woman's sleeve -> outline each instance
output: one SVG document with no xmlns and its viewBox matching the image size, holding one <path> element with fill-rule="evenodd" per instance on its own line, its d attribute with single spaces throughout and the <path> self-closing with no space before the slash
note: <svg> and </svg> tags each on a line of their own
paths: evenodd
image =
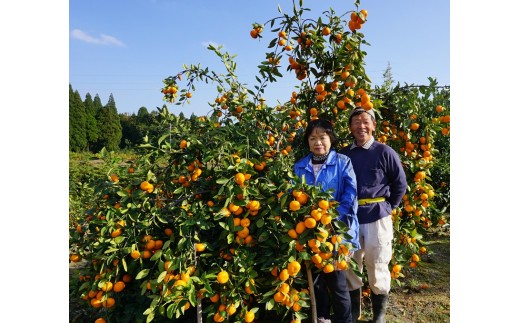
<svg viewBox="0 0 520 323">
<path fill-rule="evenodd" d="M 342 179 L 343 189 L 339 198 L 339 205 L 337 209 L 340 215 L 339 219 L 348 225 L 349 229 L 348 234 L 353 238 L 349 240 L 354 246 L 359 247 L 359 239 L 358 235 L 359 231 L 359 223 L 357 217 L 357 183 L 356 178 L 351 161 L 348 159 L 342 169 L 340 169 L 340 175 Z"/>
</svg>

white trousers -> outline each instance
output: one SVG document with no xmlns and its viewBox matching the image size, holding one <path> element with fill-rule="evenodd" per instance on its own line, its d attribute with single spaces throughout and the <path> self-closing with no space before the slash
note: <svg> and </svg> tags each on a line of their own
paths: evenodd
<svg viewBox="0 0 520 323">
<path fill-rule="evenodd" d="M 391 277 L 389 267 L 392 255 L 393 222 L 390 215 L 371 223 L 363 224 L 359 224 L 359 235 L 360 249 L 354 253 L 353 258 L 357 262 L 359 271 L 363 273 L 363 267 L 366 266 L 368 276 L 368 280 L 371 290 L 375 294 L 388 294 L 390 290 Z M 355 274 L 352 269 L 347 269 L 347 279 L 350 290 L 360 289 L 363 285 L 362 279 Z"/>
</svg>

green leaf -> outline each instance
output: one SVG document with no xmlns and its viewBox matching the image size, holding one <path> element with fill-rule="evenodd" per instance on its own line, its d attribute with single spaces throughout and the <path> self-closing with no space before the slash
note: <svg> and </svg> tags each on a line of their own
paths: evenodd
<svg viewBox="0 0 520 323">
<path fill-rule="evenodd" d="M 162 250 L 157 250 L 150 259 L 150 261 L 154 261 L 160 259 L 162 255 Z"/>
<path fill-rule="evenodd" d="M 149 273 L 150 269 L 144 269 L 142 270 L 137 274 L 135 279 L 139 280 L 140 279 L 145 278 Z"/>
<path fill-rule="evenodd" d="M 128 269 L 126 261 L 124 257 L 122 259 L 122 264 L 125 271 L 126 272 L 128 272 Z"/>
<path fill-rule="evenodd" d="M 220 185 L 224 185 L 228 183 L 231 180 L 227 178 L 220 178 L 216 180 L 216 183 Z"/>
<path fill-rule="evenodd" d="M 168 134 L 166 134 L 162 136 L 158 139 L 158 145 L 159 145 L 169 136 L 170 136 L 169 132 Z"/>
<path fill-rule="evenodd" d="M 157 283 L 159 283 L 163 281 L 165 276 L 167 275 L 167 271 L 163 271 L 158 277 L 157 279 Z"/>
</svg>

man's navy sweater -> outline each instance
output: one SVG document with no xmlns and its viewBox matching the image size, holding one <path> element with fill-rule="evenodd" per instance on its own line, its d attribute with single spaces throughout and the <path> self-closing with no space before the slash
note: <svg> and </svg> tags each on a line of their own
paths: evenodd
<svg viewBox="0 0 520 323">
<path fill-rule="evenodd" d="M 360 147 L 351 148 L 352 144 L 340 150 L 339 153 L 345 154 L 351 159 L 357 180 L 357 187 L 358 199 L 362 199 L 380 197 L 385 197 L 386 201 L 382 202 L 365 204 L 358 207 L 357 215 L 360 224 L 371 223 L 391 214 L 392 210 L 397 207 L 406 191 L 407 186 L 406 177 L 398 155 L 391 147 L 374 141 L 372 145 L 367 149 Z"/>
</svg>

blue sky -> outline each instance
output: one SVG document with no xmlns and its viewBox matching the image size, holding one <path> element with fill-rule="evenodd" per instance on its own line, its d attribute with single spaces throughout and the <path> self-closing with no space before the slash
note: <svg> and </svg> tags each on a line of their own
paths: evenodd
<svg viewBox="0 0 520 323">
<path fill-rule="evenodd" d="M 237 72 L 240 81 L 251 87 L 256 84 L 257 66 L 265 57 L 268 42 L 274 37 L 266 27 L 262 41 L 254 40 L 248 35 L 253 22 L 263 23 L 279 14 L 276 7 L 279 3 L 284 12 L 292 12 L 292 0 L 263 1 L 226 0 L 220 1 L 136 0 L 92 0 L 88 1 L 70 0 L 69 5 L 69 80 L 74 90 L 78 90 L 83 99 L 88 91 L 92 96 L 98 94 L 103 104 L 108 101 L 109 95 L 113 94 L 118 112 L 136 113 L 143 105 L 151 112 L 164 104 L 160 91 L 163 79 L 182 70 L 184 64 L 199 64 L 221 72 L 222 67 L 217 57 L 206 48 L 209 43 L 223 45 L 225 50 L 236 56 Z M 368 9 L 368 19 L 361 31 L 371 46 L 366 46 L 366 70 L 374 85 L 381 85 L 383 72 L 390 63 L 394 81 L 428 85 L 428 77 L 436 77 L 440 85 L 450 85 L 450 5 L 448 0 L 429 1 L 407 0 L 372 0 L 361 2 L 360 8 Z M 172 105 L 169 111 L 200 115 L 212 110 L 206 103 L 215 99 L 217 93 L 214 85 L 199 83 L 190 104 L 182 107 Z M 292 74 L 269 86 L 264 97 L 269 105 L 287 101 L 297 82 Z M 354 1 L 320 0 L 306 0 L 303 6 L 312 9 L 305 17 L 316 17 L 331 7 L 339 14 L 355 9 Z"/>
</svg>

